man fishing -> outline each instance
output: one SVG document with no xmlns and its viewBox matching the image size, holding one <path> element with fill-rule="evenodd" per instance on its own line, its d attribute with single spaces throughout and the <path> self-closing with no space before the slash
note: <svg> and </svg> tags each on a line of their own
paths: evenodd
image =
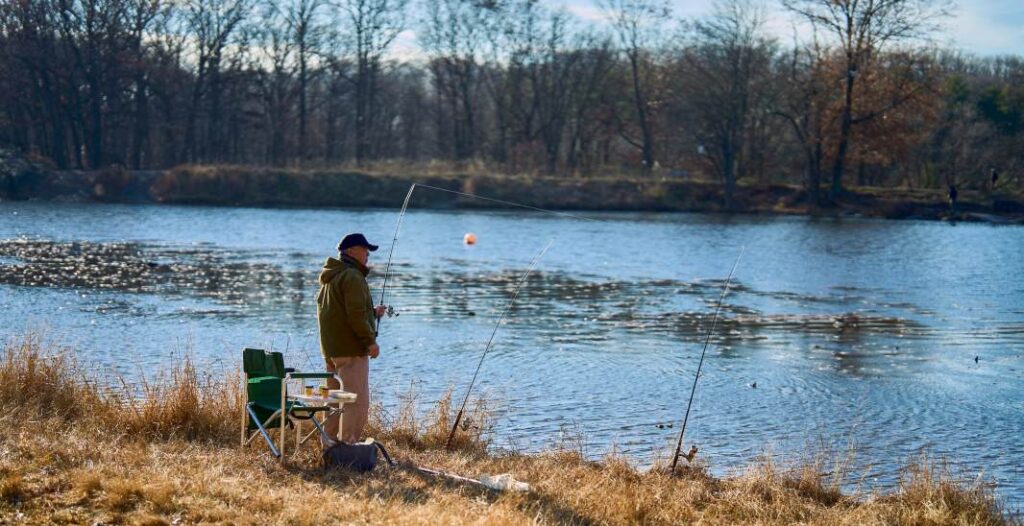
<svg viewBox="0 0 1024 526">
<path fill-rule="evenodd" d="M 369 252 L 378 250 L 378 246 L 369 243 L 362 233 L 352 233 L 344 237 L 338 247 L 339 258 L 328 257 L 319 276 L 320 288 L 317 298 L 317 316 L 320 335 L 321 352 L 325 360 L 327 371 L 341 378 L 345 390 L 357 394 L 356 402 L 347 406 L 339 438 L 339 415 L 335 413 L 328 417 L 325 423 L 325 429 L 329 437 L 351 443 L 360 441 L 368 419 L 369 403 L 368 359 L 379 357 L 380 350 L 376 340 L 375 324 L 387 309 L 382 305 L 374 308 L 367 282 Z M 329 389 L 338 389 L 342 387 L 335 378 L 328 381 Z"/>
</svg>

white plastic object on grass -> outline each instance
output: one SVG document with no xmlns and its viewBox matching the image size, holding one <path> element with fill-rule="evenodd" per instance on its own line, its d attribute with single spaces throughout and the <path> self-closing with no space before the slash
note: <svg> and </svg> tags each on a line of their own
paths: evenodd
<svg viewBox="0 0 1024 526">
<path fill-rule="evenodd" d="M 529 484 L 515 480 L 510 473 L 496 475 L 482 475 L 479 480 L 481 484 L 491 489 L 502 491 L 509 491 L 526 492 L 530 490 Z"/>
</svg>

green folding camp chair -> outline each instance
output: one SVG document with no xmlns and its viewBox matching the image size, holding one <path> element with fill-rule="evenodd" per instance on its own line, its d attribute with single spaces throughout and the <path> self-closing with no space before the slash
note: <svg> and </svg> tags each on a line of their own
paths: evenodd
<svg viewBox="0 0 1024 526">
<path fill-rule="evenodd" d="M 326 380 L 332 377 L 332 373 L 301 373 L 285 367 L 282 353 L 246 348 L 243 352 L 244 407 L 242 416 L 241 443 L 243 447 L 249 444 L 258 436 L 262 436 L 275 456 L 284 462 L 286 441 L 286 427 L 292 426 L 296 429 L 295 451 L 318 431 L 328 444 L 335 440 L 328 436 L 316 417 L 317 413 L 327 412 L 335 409 L 326 405 L 309 405 L 299 401 L 289 399 L 288 386 L 290 380 Z M 300 434 L 298 423 L 310 420 L 316 428 L 303 438 Z M 275 445 L 268 429 L 280 428 L 280 443 Z"/>
</svg>

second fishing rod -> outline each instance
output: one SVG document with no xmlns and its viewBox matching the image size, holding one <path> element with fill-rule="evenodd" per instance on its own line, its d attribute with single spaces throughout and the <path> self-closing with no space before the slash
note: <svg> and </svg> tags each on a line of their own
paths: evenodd
<svg viewBox="0 0 1024 526">
<path fill-rule="evenodd" d="M 458 411 L 454 422 L 445 442 L 445 449 L 450 449 L 453 442 L 454 437 L 459 425 L 463 418 L 465 409 L 483 363 L 492 345 L 498 330 L 507 315 L 514 305 L 523 286 L 527 281 L 539 261 L 551 246 L 554 240 L 550 240 L 547 244 L 532 260 L 528 269 L 522 276 L 517 285 L 510 300 L 505 307 L 494 326 L 489 339 L 479 360 L 462 402 Z"/>
<path fill-rule="evenodd" d="M 682 422 L 681 428 L 671 464 L 671 470 L 674 474 L 678 461 L 681 455 L 681 449 L 686 429 L 698 383 L 708 347 L 712 336 L 716 328 L 722 306 L 729 289 L 734 273 L 746 248 L 742 246 L 729 274 L 721 294 L 719 298 L 711 326 L 707 333 L 694 378 L 684 418 Z M 688 461 L 692 459 L 697 450 L 696 445 L 694 445 L 689 453 L 684 456 Z"/>
</svg>

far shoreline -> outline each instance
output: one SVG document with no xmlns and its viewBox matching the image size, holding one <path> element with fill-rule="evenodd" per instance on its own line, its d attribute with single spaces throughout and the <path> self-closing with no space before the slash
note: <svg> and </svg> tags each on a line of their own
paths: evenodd
<svg viewBox="0 0 1024 526">
<path fill-rule="evenodd" d="M 216 166 L 182 166 L 166 170 L 131 171 L 116 169 L 89 171 L 63 171 L 32 169 L 0 177 L 0 201 L 45 201 L 60 202 L 193 205 L 293 209 L 397 209 L 412 183 L 570 213 L 603 212 L 674 212 L 732 214 L 768 216 L 852 217 L 980 222 L 996 224 L 1024 224 L 1024 196 L 1010 192 L 963 189 L 953 214 L 942 190 L 863 187 L 847 189 L 837 200 L 815 208 L 808 203 L 806 190 L 798 186 L 773 184 L 741 184 L 736 188 L 733 208 L 724 207 L 721 184 L 667 176 L 570 177 L 460 173 L 400 174 L 350 170 L 294 169 L 220 165 Z M 513 210 L 517 208 L 436 191 L 417 193 L 410 205 L 413 209 L 450 210 Z"/>
</svg>

